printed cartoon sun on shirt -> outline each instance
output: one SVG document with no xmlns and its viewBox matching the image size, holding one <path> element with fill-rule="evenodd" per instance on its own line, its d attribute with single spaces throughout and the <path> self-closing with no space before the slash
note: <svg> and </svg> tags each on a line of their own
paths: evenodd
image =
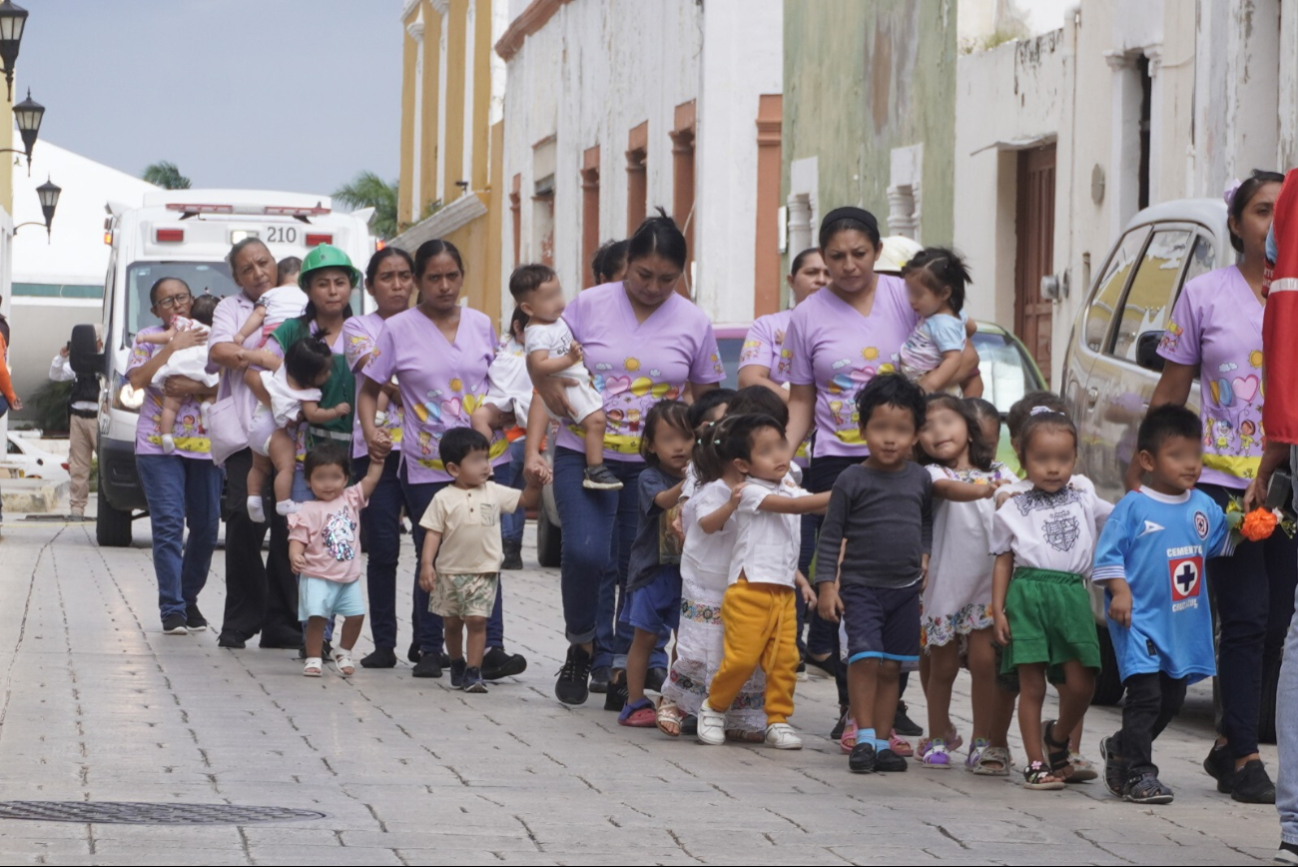
<svg viewBox="0 0 1298 867">
<path fill-rule="evenodd" d="M 639 454 L 644 415 L 653 402 L 678 399 L 685 388 L 685 383 L 664 382 L 662 372 L 655 368 L 645 371 L 639 358 L 629 355 L 621 364 L 621 374 L 614 373 L 614 364 L 598 363 L 592 373 L 592 386 L 603 396 L 608 426 L 604 441 L 605 448 L 623 454 Z M 568 427 L 575 435 L 582 436 L 580 425 L 572 424 Z"/>
<path fill-rule="evenodd" d="M 177 451 L 182 453 L 205 454 L 210 452 L 210 438 L 203 424 L 198 403 L 191 397 L 183 401 L 177 414 L 174 428 L 171 432 Z M 163 397 L 158 389 L 150 387 L 145 391 L 145 400 L 140 412 L 140 423 L 144 441 L 156 447 L 161 454 L 162 435 L 161 418 Z M 148 362 L 157 349 L 164 345 L 135 341 L 127 372 Z"/>
<path fill-rule="evenodd" d="M 468 425 L 471 414 L 482 402 L 488 390 L 488 382 L 485 377 L 474 385 L 466 387 L 462 378 L 456 377 L 448 381 L 449 394 L 445 394 L 438 388 L 427 392 L 425 401 L 414 405 L 412 409 L 421 424 L 427 425 L 431 421 L 439 423 L 440 427 L 435 429 L 424 428 L 420 430 L 416 447 L 405 451 L 406 459 L 412 459 L 426 468 L 441 471 L 446 467 L 438 457 L 441 436 L 445 430 Z M 507 440 L 499 438 L 492 442 L 489 454 L 493 460 L 503 454 L 509 445 Z"/>
<path fill-rule="evenodd" d="M 856 398 L 859 391 L 877 375 L 896 372 L 899 355 L 890 355 L 890 360 L 879 363 L 881 352 L 877 347 L 865 347 L 860 352 L 859 359 L 845 358 L 837 361 L 831 366 L 834 372 L 831 378 L 820 386 L 829 397 L 828 405 L 834 422 L 834 434 L 841 442 L 849 444 L 860 444 L 864 443 L 859 426 L 859 415 L 856 410 Z"/>
</svg>

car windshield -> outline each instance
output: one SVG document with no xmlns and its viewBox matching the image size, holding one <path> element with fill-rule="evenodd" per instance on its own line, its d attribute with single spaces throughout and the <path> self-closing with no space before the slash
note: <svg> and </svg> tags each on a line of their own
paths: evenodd
<svg viewBox="0 0 1298 867">
<path fill-rule="evenodd" d="M 1002 414 L 1008 413 L 1010 407 L 1027 393 L 1044 387 L 1035 370 L 1018 344 L 1004 335 L 991 332 L 979 332 L 972 337 L 980 358 L 980 370 L 984 385 L 983 397 L 995 405 Z"/>
<path fill-rule="evenodd" d="M 128 267 L 126 276 L 125 309 L 126 337 L 124 345 L 129 346 L 138 332 L 144 328 L 160 324 L 152 312 L 149 297 L 149 290 L 157 280 L 166 277 L 179 278 L 187 284 L 195 296 L 207 293 L 222 297 L 236 293 L 238 289 L 230 278 L 228 266 L 223 262 L 149 261 L 136 261 Z"/>
</svg>

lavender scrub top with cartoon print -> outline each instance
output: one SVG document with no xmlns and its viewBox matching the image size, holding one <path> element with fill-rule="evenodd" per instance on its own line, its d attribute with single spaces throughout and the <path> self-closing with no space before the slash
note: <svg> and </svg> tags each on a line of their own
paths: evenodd
<svg viewBox="0 0 1298 867">
<path fill-rule="evenodd" d="M 1263 450 L 1262 328 L 1264 308 L 1236 266 L 1205 273 L 1187 283 L 1175 305 L 1158 351 L 1160 356 L 1175 363 L 1199 368 L 1205 453 L 1202 481 L 1242 491 L 1257 474 Z"/>
<path fill-rule="evenodd" d="M 920 319 L 909 304 L 903 279 L 889 275 L 878 275 L 873 306 L 868 318 L 837 296 L 829 286 L 814 293 L 795 308 L 786 337 L 778 371 L 793 385 L 815 385 L 816 393 L 814 420 L 817 432 L 813 457 L 863 457 L 869 454 L 860 432 L 855 405 L 856 395 L 875 375 L 898 371 L 900 349 Z"/>
<path fill-rule="evenodd" d="M 778 384 L 784 384 L 787 380 L 787 376 L 779 371 L 781 357 L 784 351 L 784 345 L 794 308 L 784 310 L 759 317 L 752 323 L 746 335 L 739 359 L 739 369 L 750 366 L 763 366 L 769 369 L 769 379 Z"/>
<path fill-rule="evenodd" d="M 346 320 L 342 331 L 343 347 L 348 366 L 355 372 L 362 361 L 367 361 L 372 356 L 376 343 L 384 328 L 385 320 L 379 313 L 375 312 L 362 316 L 353 316 Z M 386 420 L 383 429 L 387 430 L 391 439 L 393 449 L 399 451 L 401 447 L 403 420 L 403 411 L 400 404 L 390 403 L 386 412 Z M 362 426 L 357 418 L 354 423 L 352 458 L 360 458 L 369 454 Z M 356 397 L 353 406 L 353 412 L 358 412 L 360 391 L 364 380 L 357 375 Z"/>
<path fill-rule="evenodd" d="M 209 434 L 203 425 L 199 402 L 191 396 L 183 400 L 176 415 L 176 420 L 171 432 L 176 447 L 174 456 L 193 459 L 211 460 Z M 151 384 L 146 388 L 136 427 L 135 454 L 149 456 L 165 454 L 161 444 L 161 415 L 163 403 L 163 390 Z M 124 376 L 144 364 L 165 345 L 136 340 Z M 139 336 L 162 333 L 168 330 L 161 326 L 153 326 L 140 330 Z"/>
<path fill-rule="evenodd" d="M 448 429 L 470 426 L 470 416 L 488 393 L 488 372 L 498 341 L 489 317 L 479 311 L 462 307 L 455 342 L 450 344 L 436 324 L 418 307 L 389 317 L 373 349 L 372 358 L 361 372 L 371 380 L 384 384 L 396 375 L 404 409 L 402 437 L 402 461 L 412 485 L 451 481 L 438 455 L 440 439 Z M 490 451 L 494 464 L 506 460 L 507 440 L 497 430 Z"/>
<path fill-rule="evenodd" d="M 675 292 L 642 323 L 638 321 L 621 281 L 586 289 L 568 304 L 562 316 L 582 347 L 595 390 L 603 397 L 606 416 L 605 460 L 642 462 L 639 451 L 644 420 L 652 406 L 662 399 L 680 399 L 689 383 L 714 384 L 725 378 L 711 321 L 697 306 Z M 557 445 L 576 451 L 585 451 L 579 427 L 561 424 Z"/>
</svg>

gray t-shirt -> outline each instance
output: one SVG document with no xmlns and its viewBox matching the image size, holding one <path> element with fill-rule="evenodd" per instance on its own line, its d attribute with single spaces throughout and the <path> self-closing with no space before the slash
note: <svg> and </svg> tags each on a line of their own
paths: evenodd
<svg viewBox="0 0 1298 867">
<path fill-rule="evenodd" d="M 828 509 L 819 537 L 816 574 L 817 583 L 832 581 L 838 576 L 842 585 L 852 584 L 876 587 L 899 588 L 911 586 L 922 579 L 922 556 L 930 551 L 932 539 L 932 479 L 928 472 L 910 461 L 900 471 L 883 472 L 858 464 L 845 469 L 834 484 Z M 842 541 L 847 539 L 840 570 L 835 569 Z"/>
</svg>

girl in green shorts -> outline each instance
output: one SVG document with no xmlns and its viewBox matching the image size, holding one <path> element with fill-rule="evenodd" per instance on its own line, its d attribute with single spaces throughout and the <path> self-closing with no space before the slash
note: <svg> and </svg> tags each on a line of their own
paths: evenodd
<svg viewBox="0 0 1298 867">
<path fill-rule="evenodd" d="M 1029 762 L 1024 772 L 1027 789 L 1061 789 L 1070 772 L 1068 734 L 1081 722 L 1094 690 L 1094 672 L 1100 665 L 1099 648 L 1087 586 L 1100 527 L 1113 507 L 1097 497 L 1089 479 L 1073 475 L 1077 454 L 1077 430 L 1067 416 L 1043 407 L 1034 410 L 1019 437 L 1019 458 L 1028 478 L 1008 489 L 1012 496 L 998 509 L 993 524 L 991 553 L 997 557 L 992 582 L 996 641 L 1005 647 L 1003 669 L 1017 669 L 1020 682 L 1019 722 Z M 1059 719 L 1041 722 L 1047 678 L 1058 685 L 1060 700 Z"/>
</svg>

